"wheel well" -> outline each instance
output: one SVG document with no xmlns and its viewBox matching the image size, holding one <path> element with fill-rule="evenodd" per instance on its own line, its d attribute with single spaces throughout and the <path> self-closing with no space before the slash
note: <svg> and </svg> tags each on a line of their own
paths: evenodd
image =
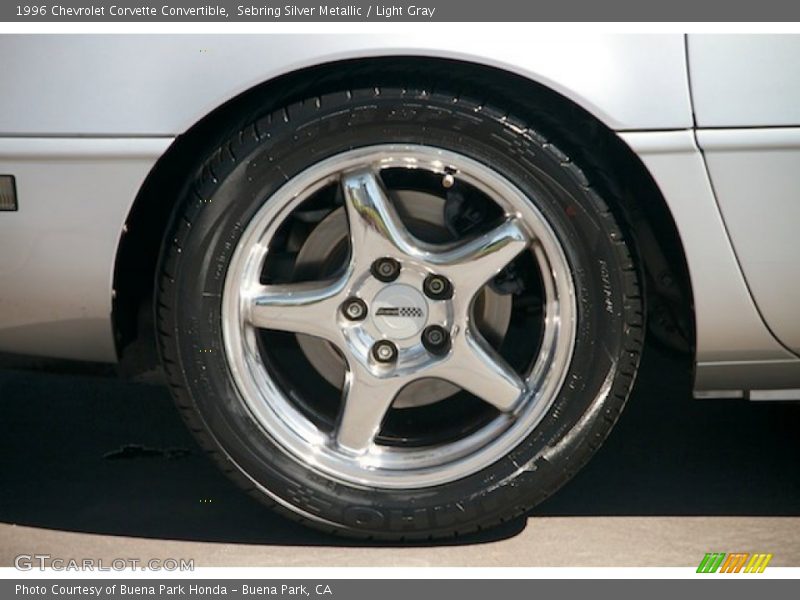
<svg viewBox="0 0 800 600">
<path fill-rule="evenodd" d="M 413 57 L 395 57 L 336 62 L 301 70 L 264 83 L 230 100 L 176 138 L 148 175 L 129 213 L 115 264 L 113 322 L 123 373 L 134 374 L 153 369 L 157 364 L 152 322 L 152 298 L 160 247 L 169 227 L 174 204 L 192 174 L 202 167 L 202 158 L 258 116 L 305 97 L 320 95 L 337 89 L 367 85 L 396 85 L 427 89 L 442 89 L 492 102 L 529 121 L 578 162 L 611 203 L 626 234 L 633 240 L 635 256 L 642 272 L 646 311 L 651 334 L 668 346 L 686 352 L 693 352 L 694 326 L 691 289 L 685 257 L 675 223 L 658 188 L 642 162 L 615 133 L 578 105 L 539 83 L 499 69 L 451 60 Z"/>
</svg>

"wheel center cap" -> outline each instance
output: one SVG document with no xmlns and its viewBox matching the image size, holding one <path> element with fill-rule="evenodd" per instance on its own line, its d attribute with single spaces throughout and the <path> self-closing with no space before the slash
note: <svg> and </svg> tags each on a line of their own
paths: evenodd
<svg viewBox="0 0 800 600">
<path fill-rule="evenodd" d="M 375 297 L 372 303 L 371 312 L 373 321 L 378 330 L 389 339 L 406 339 L 419 334 L 426 324 L 428 316 L 428 304 L 422 293 L 410 285 L 396 283 L 384 287 Z"/>
</svg>

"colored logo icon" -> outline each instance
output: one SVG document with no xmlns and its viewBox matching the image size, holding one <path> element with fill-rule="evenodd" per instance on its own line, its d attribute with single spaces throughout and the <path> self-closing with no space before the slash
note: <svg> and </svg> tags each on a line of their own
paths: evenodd
<svg viewBox="0 0 800 600">
<path fill-rule="evenodd" d="M 696 571 L 698 573 L 763 573 L 766 568 L 773 557 L 773 554 L 760 553 L 751 554 L 747 553 L 706 553 L 704 557 L 701 561 Z"/>
</svg>

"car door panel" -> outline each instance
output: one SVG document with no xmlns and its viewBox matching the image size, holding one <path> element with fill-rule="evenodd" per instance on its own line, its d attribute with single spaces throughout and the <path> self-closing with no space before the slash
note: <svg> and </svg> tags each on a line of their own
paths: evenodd
<svg viewBox="0 0 800 600">
<path fill-rule="evenodd" d="M 782 129 L 702 130 L 698 132 L 698 140 L 703 149 L 722 215 L 750 289 L 763 317 L 776 336 L 795 352 L 800 352 L 800 237 L 797 230 L 800 225 L 800 128 Z"/>
<path fill-rule="evenodd" d="M 753 298 L 763 319 L 774 335 L 793 352 L 800 353 L 800 244 L 797 231 L 800 220 L 800 72 L 800 36 L 741 36 L 689 35 L 687 40 L 691 88 L 697 123 L 697 141 L 704 154 L 710 178 L 724 223 Z"/>
</svg>

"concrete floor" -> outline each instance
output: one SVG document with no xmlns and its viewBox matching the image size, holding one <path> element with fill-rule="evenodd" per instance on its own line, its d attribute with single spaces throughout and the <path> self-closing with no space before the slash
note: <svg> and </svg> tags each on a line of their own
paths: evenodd
<svg viewBox="0 0 800 600">
<path fill-rule="evenodd" d="M 499 529 L 453 543 L 407 547 L 354 543 L 318 534 L 278 517 L 238 491 L 206 460 L 175 414 L 167 391 L 160 387 L 85 375 L 58 375 L 9 370 L 0 373 L 0 566 L 11 566 L 15 554 L 43 553 L 65 557 L 194 558 L 196 566 L 474 566 L 695 566 L 707 551 L 773 552 L 772 566 L 800 566 L 800 405 L 691 400 L 689 367 L 652 349 L 647 350 L 638 387 L 612 436 L 589 465 L 560 492 L 526 517 Z"/>
</svg>

